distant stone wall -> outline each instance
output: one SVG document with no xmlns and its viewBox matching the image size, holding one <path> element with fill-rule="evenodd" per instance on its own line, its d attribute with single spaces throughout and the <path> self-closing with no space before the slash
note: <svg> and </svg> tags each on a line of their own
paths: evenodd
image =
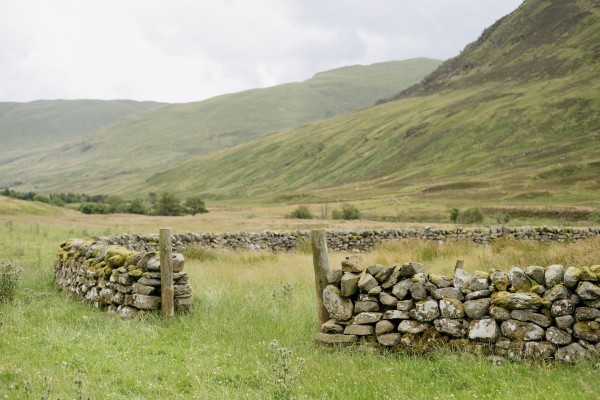
<svg viewBox="0 0 600 400">
<path fill-rule="evenodd" d="M 541 359 L 555 359 L 570 362 L 600 354 L 600 265 L 580 268 L 552 265 L 547 267 L 531 266 L 524 269 L 513 267 L 507 274 L 498 271 L 467 273 L 458 262 L 453 278 L 425 273 L 423 265 L 411 262 L 396 266 L 372 265 L 365 269 L 358 255 L 345 258 L 340 268 L 329 271 L 328 284 L 323 293 L 323 303 L 330 315 L 330 320 L 322 325 L 316 340 L 328 343 L 351 343 L 373 340 L 386 347 L 396 347 L 419 351 L 441 346 L 487 352 L 515 358 L 530 357 Z"/>
<path fill-rule="evenodd" d="M 522 227 L 518 228 L 496 227 L 481 229 L 471 229 L 459 228 L 442 229 L 424 228 L 420 230 L 412 229 L 358 230 L 351 231 L 333 230 L 327 232 L 328 250 L 339 251 L 369 251 L 378 243 L 408 239 L 417 239 L 439 241 L 468 240 L 477 243 L 488 244 L 499 238 L 505 238 L 519 240 L 528 240 L 568 242 L 600 236 L 600 228 L 565 228 L 544 226 L 546 227 Z M 213 248 L 282 251 L 290 251 L 295 249 L 299 246 L 308 244 L 310 240 L 310 230 L 298 230 L 297 231 L 279 232 L 264 231 L 259 233 L 244 232 L 222 233 L 182 233 L 173 235 L 173 247 L 179 251 L 183 251 L 189 245 Z M 119 245 L 140 251 L 156 250 L 158 243 L 158 235 L 142 235 L 132 234 L 114 236 L 102 239 L 109 243 Z"/>
<path fill-rule="evenodd" d="M 54 274 L 55 284 L 59 289 L 69 292 L 76 299 L 85 300 L 100 308 L 108 308 L 109 312 L 115 312 L 122 316 L 133 316 L 141 310 L 159 310 L 161 301 L 161 283 L 160 260 L 156 249 L 140 251 L 129 247 L 112 244 L 110 240 L 97 239 L 75 240 L 66 241 L 62 243 L 56 257 Z M 174 274 L 175 307 L 179 310 L 188 310 L 192 302 L 192 290 L 189 284 L 187 272 L 183 272 L 184 258 L 182 254 L 173 253 L 172 263 Z M 140 241 L 138 247 L 142 244 L 150 246 Z"/>
</svg>

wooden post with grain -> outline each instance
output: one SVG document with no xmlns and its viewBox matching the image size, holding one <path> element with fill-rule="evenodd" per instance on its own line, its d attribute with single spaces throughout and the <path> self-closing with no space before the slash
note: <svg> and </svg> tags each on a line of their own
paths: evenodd
<svg viewBox="0 0 600 400">
<path fill-rule="evenodd" d="M 167 317 L 174 317 L 174 287 L 173 278 L 172 255 L 171 230 L 170 228 L 161 228 L 159 236 L 160 272 L 161 270 L 161 315 Z"/>
<path fill-rule="evenodd" d="M 313 263 L 314 269 L 317 300 L 317 307 L 319 322 L 319 327 L 329 319 L 329 314 L 323 303 L 323 291 L 328 284 L 327 275 L 329 271 L 329 266 L 327 242 L 326 230 L 313 230 L 311 233 L 311 241 L 313 257 Z"/>
</svg>

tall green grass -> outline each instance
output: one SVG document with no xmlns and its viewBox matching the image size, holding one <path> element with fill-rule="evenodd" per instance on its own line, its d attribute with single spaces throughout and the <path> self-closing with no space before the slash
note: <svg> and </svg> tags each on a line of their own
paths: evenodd
<svg viewBox="0 0 600 400">
<path fill-rule="evenodd" d="M 70 235 L 70 228 L 18 222 L 0 224 L 0 257 L 14 259 L 23 269 L 23 278 L 14 302 L 0 305 L 0 395 L 10 399 L 75 398 L 112 399 L 244 399 L 293 398 L 316 399 L 434 399 L 509 398 L 529 399 L 550 398 L 596 399 L 600 389 L 596 367 L 592 361 L 573 366 L 555 363 L 535 364 L 506 360 L 499 363 L 482 356 L 442 350 L 426 355 L 416 355 L 382 350 L 372 344 L 344 347 L 319 345 L 313 340 L 317 325 L 311 254 L 208 251 L 210 255 L 190 259 L 185 263 L 194 291 L 193 310 L 168 321 L 150 313 L 138 319 L 124 320 L 68 298 L 65 293 L 56 291 L 52 282 L 53 256 L 59 242 Z M 578 261 L 598 263 L 598 242 L 583 242 L 572 245 L 533 245 L 511 242 L 485 247 L 460 242 L 441 245 L 411 241 L 394 245 L 387 244 L 363 256 L 365 262 L 397 263 L 411 260 L 425 262 L 428 271 L 446 273 L 452 268 L 457 257 L 465 258 L 467 268 L 482 269 L 475 265 L 494 265 L 504 258 L 509 259 L 502 265 Z M 330 253 L 330 264 L 337 267 L 346 253 Z M 92 234 L 107 228 L 90 226 L 87 230 Z M 282 389 L 281 374 L 286 377 L 290 388 Z M 535 258 L 534 253 L 542 253 L 541 258 Z"/>
</svg>

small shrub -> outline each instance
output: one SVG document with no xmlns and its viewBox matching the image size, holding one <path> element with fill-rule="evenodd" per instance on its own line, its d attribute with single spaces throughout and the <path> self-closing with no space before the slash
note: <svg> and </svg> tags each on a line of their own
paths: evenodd
<svg viewBox="0 0 600 400">
<path fill-rule="evenodd" d="M 274 289 L 272 291 L 271 296 L 273 300 L 281 299 L 285 300 L 291 298 L 293 294 L 293 290 L 294 288 L 291 282 L 287 281 L 282 284 L 280 288 Z"/>
<path fill-rule="evenodd" d="M 0 303 L 7 303 L 13 300 L 16 292 L 22 271 L 11 259 L 7 261 L 0 261 Z"/>
<path fill-rule="evenodd" d="M 299 206 L 299 207 L 292 211 L 290 215 L 291 218 L 302 219 L 310 219 L 314 218 L 314 216 L 310 210 L 305 206 Z"/>
<path fill-rule="evenodd" d="M 450 218 L 451 222 L 456 223 L 458 219 L 460 212 L 457 208 L 452 208 L 450 211 Z"/>
<path fill-rule="evenodd" d="M 499 213 L 495 215 L 495 219 L 498 224 L 505 224 L 509 222 L 511 218 L 510 214 L 506 213 Z"/>
<path fill-rule="evenodd" d="M 461 212 L 458 216 L 457 221 L 458 223 L 467 224 L 482 223 L 484 218 L 482 211 L 478 207 L 474 208 L 469 208 Z"/>
<path fill-rule="evenodd" d="M 333 219 L 342 220 L 353 220 L 360 219 L 361 214 L 357 207 L 353 205 L 349 204 L 344 204 L 341 209 L 333 209 L 332 214 Z"/>
</svg>

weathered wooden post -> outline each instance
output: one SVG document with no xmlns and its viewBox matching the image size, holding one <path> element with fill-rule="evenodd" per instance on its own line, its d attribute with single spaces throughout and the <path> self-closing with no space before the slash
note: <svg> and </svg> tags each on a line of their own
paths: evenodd
<svg viewBox="0 0 600 400">
<path fill-rule="evenodd" d="M 174 317 L 174 287 L 173 278 L 172 255 L 171 228 L 162 228 L 161 227 L 159 237 L 160 268 L 161 274 L 161 315 L 168 317 Z"/>
<path fill-rule="evenodd" d="M 327 275 L 329 271 L 329 265 L 326 230 L 313 230 L 311 233 L 311 241 L 313 257 L 313 261 L 317 299 L 317 308 L 319 320 L 319 327 L 329 319 L 329 314 L 323 303 L 323 291 L 328 284 Z"/>
</svg>

